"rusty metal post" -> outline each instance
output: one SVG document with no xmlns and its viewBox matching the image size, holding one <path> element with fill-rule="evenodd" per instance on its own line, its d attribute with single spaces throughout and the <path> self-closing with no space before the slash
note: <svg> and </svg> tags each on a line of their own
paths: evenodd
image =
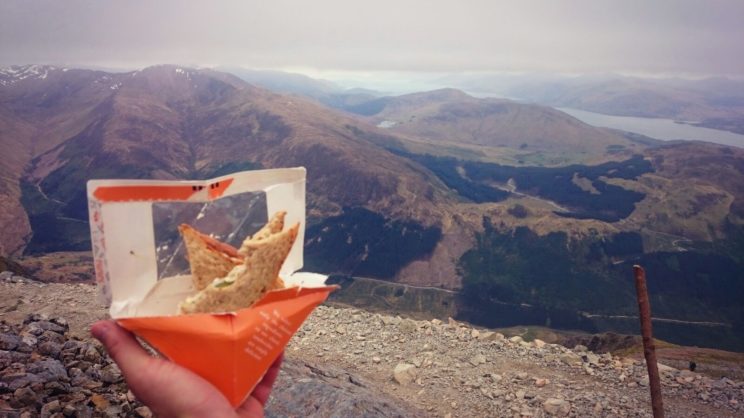
<svg viewBox="0 0 744 418">
<path fill-rule="evenodd" d="M 652 409 L 654 418 L 664 418 L 664 413 L 660 380 L 655 351 L 655 346 L 653 341 L 650 305 L 646 283 L 645 271 L 640 265 L 633 265 L 638 303 L 640 316 L 641 330 L 644 349 L 644 353 L 649 377 L 649 384 L 651 396 Z"/>
</svg>

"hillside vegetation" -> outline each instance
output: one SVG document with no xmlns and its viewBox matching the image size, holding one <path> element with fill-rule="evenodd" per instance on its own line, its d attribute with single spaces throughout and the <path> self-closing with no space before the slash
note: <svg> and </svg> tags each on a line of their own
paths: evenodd
<svg viewBox="0 0 744 418">
<path fill-rule="evenodd" d="M 586 330 L 629 329 L 636 308 L 628 272 L 633 262 L 647 266 L 655 312 L 666 320 L 657 328 L 671 340 L 694 344 L 741 347 L 743 294 L 744 150 L 699 142 L 664 143 L 587 125 L 556 109 L 495 98 L 479 99 L 452 88 L 393 97 L 347 97 L 356 114 L 342 112 L 301 97 L 272 93 L 224 72 L 162 65 L 126 73 L 27 66 L 0 72 L 0 144 L 9 154 L 0 164 L 0 255 L 22 256 L 37 271 L 77 257 L 56 257 L 49 252 L 89 249 L 85 181 L 95 178 L 199 179 L 247 169 L 301 166 L 307 167 L 306 269 L 322 273 L 359 276 L 409 285 L 411 289 L 440 288 L 457 293 L 457 316 L 492 325 L 497 317 L 512 325 L 524 322 Z M 397 288 L 381 298 L 394 304 L 420 304 L 423 298 L 397 296 Z M 330 100 L 339 92 L 321 83 L 311 88 L 317 100 Z M 59 281 L 59 272 L 43 276 Z M 302 86 L 309 80 L 295 79 Z"/>
</svg>

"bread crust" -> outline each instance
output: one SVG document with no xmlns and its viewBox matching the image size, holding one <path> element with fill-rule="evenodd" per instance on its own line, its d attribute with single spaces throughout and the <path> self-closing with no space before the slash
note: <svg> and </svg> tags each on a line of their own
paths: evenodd
<svg viewBox="0 0 744 418">
<path fill-rule="evenodd" d="M 258 231 L 251 236 L 245 239 L 241 245 L 240 249 L 236 250 L 241 257 L 246 257 L 250 251 L 251 243 L 265 239 L 274 234 L 281 232 L 284 228 L 284 222 L 286 214 L 286 211 L 280 211 L 275 213 L 269 221 Z"/>
<path fill-rule="evenodd" d="M 179 312 L 184 314 L 229 312 L 248 307 L 261 299 L 266 292 L 282 287 L 284 283 L 278 276 L 280 269 L 291 249 L 297 236 L 299 228 L 299 222 L 285 231 L 274 233 L 256 240 L 246 240 L 240 248 L 246 250 L 247 255 L 242 263 L 233 267 L 225 276 L 211 281 L 205 288 L 195 295 L 187 299 L 179 305 Z"/>
<path fill-rule="evenodd" d="M 237 250 L 228 244 L 222 243 L 198 231 L 187 224 L 183 224 L 178 227 L 184 241 L 191 270 L 193 285 L 197 290 L 201 290 L 205 288 L 215 279 L 224 277 L 237 265 L 241 264 L 243 260 L 238 254 Z"/>
</svg>

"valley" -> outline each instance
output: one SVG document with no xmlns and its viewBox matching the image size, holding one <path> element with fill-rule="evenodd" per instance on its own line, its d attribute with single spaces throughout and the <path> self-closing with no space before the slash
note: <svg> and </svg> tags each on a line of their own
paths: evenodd
<svg viewBox="0 0 744 418">
<path fill-rule="evenodd" d="M 303 2 L 118 2 L 10 0 L 0 7 L 0 418 L 139 417 L 248 413 L 275 418 L 377 417 L 412 418 L 744 417 L 744 47 L 744 1 L 613 2 L 542 0 L 523 2 L 325 1 Z M 114 322 L 131 331 L 152 358 L 164 355 L 170 363 L 123 353 Z M 278 358 L 263 377 L 258 376 L 270 357 Z"/>
<path fill-rule="evenodd" d="M 375 309 L 438 317 L 451 316 L 482 326 L 545 325 L 559 329 L 636 333 L 635 302 L 628 271 L 634 263 L 648 268 L 653 309 L 662 339 L 681 344 L 744 350 L 744 257 L 744 148 L 700 142 L 667 142 L 589 125 L 553 108 L 503 99 L 474 97 L 453 88 L 383 98 L 370 92 L 345 92 L 301 77 L 274 92 L 251 84 L 231 73 L 174 66 L 157 66 L 124 73 L 32 66 L 0 72 L 0 144 L 15 157 L 0 163 L 0 229 L 0 255 L 17 261 L 43 281 L 86 281 L 89 239 L 85 181 L 95 178 L 207 178 L 245 169 L 304 166 L 308 169 L 307 223 L 305 269 L 345 278 L 339 302 Z M 273 74 L 243 73 L 247 80 L 266 83 Z"/>
</svg>

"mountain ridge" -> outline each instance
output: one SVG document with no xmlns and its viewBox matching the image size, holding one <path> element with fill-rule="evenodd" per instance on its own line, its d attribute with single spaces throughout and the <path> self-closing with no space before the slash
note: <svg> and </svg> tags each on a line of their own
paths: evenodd
<svg viewBox="0 0 744 418">
<path fill-rule="evenodd" d="M 376 99 L 349 110 L 360 114 L 367 120 L 392 132 L 440 146 L 463 147 L 478 146 L 480 151 L 505 154 L 504 150 L 515 150 L 511 164 L 561 165 L 570 162 L 600 161 L 608 155 L 608 150 L 615 150 L 615 158 L 628 157 L 643 150 L 645 146 L 611 131 L 591 126 L 552 108 L 538 105 L 518 103 L 508 99 L 476 98 L 456 89 L 448 88 Z"/>
<path fill-rule="evenodd" d="M 703 79 L 665 78 L 650 78 L 623 76 L 617 74 L 572 76 L 524 75 L 511 75 L 453 76 L 440 81 L 456 86 L 477 91 L 484 91 L 557 107 L 567 107 L 610 115 L 674 119 L 681 122 L 738 133 L 744 133 L 744 82 L 726 77 L 711 77 Z"/>
<path fill-rule="evenodd" d="M 326 274 L 358 275 L 418 286 L 440 287 L 461 292 L 472 318 L 486 321 L 501 302 L 533 304 L 542 313 L 560 312 L 571 317 L 583 309 L 600 315 L 627 315 L 634 305 L 625 268 L 631 263 L 650 264 L 663 285 L 654 289 L 653 300 L 663 314 L 683 320 L 722 322 L 740 328 L 744 312 L 730 301 L 742 292 L 738 274 L 744 264 L 739 255 L 744 193 L 744 150 L 701 143 L 656 144 L 631 140 L 626 136 L 587 126 L 556 110 L 493 99 L 476 99 L 453 89 L 383 100 L 377 116 L 355 115 L 328 108 L 311 99 L 277 94 L 251 85 L 230 74 L 170 65 L 123 73 L 38 68 L 9 86 L 0 86 L 0 133 L 0 141 L 19 156 L 0 165 L 0 205 L 7 209 L 0 213 L 3 252 L 31 255 L 88 248 L 87 205 L 84 184 L 89 178 L 203 178 L 245 169 L 304 166 L 308 169 L 306 265 Z M 588 277 L 595 300 L 615 298 L 599 310 L 583 295 Z M 486 145 L 472 140 L 478 132 L 493 133 Z M 718 341 L 726 335 L 694 335 L 699 341 Z M 376 127 L 377 121 L 399 120 L 399 125 Z M 448 137 L 447 132 L 465 131 L 471 138 Z M 545 132 L 558 132 L 541 143 Z M 500 134 L 507 135 L 508 142 L 498 143 Z"/>
</svg>

